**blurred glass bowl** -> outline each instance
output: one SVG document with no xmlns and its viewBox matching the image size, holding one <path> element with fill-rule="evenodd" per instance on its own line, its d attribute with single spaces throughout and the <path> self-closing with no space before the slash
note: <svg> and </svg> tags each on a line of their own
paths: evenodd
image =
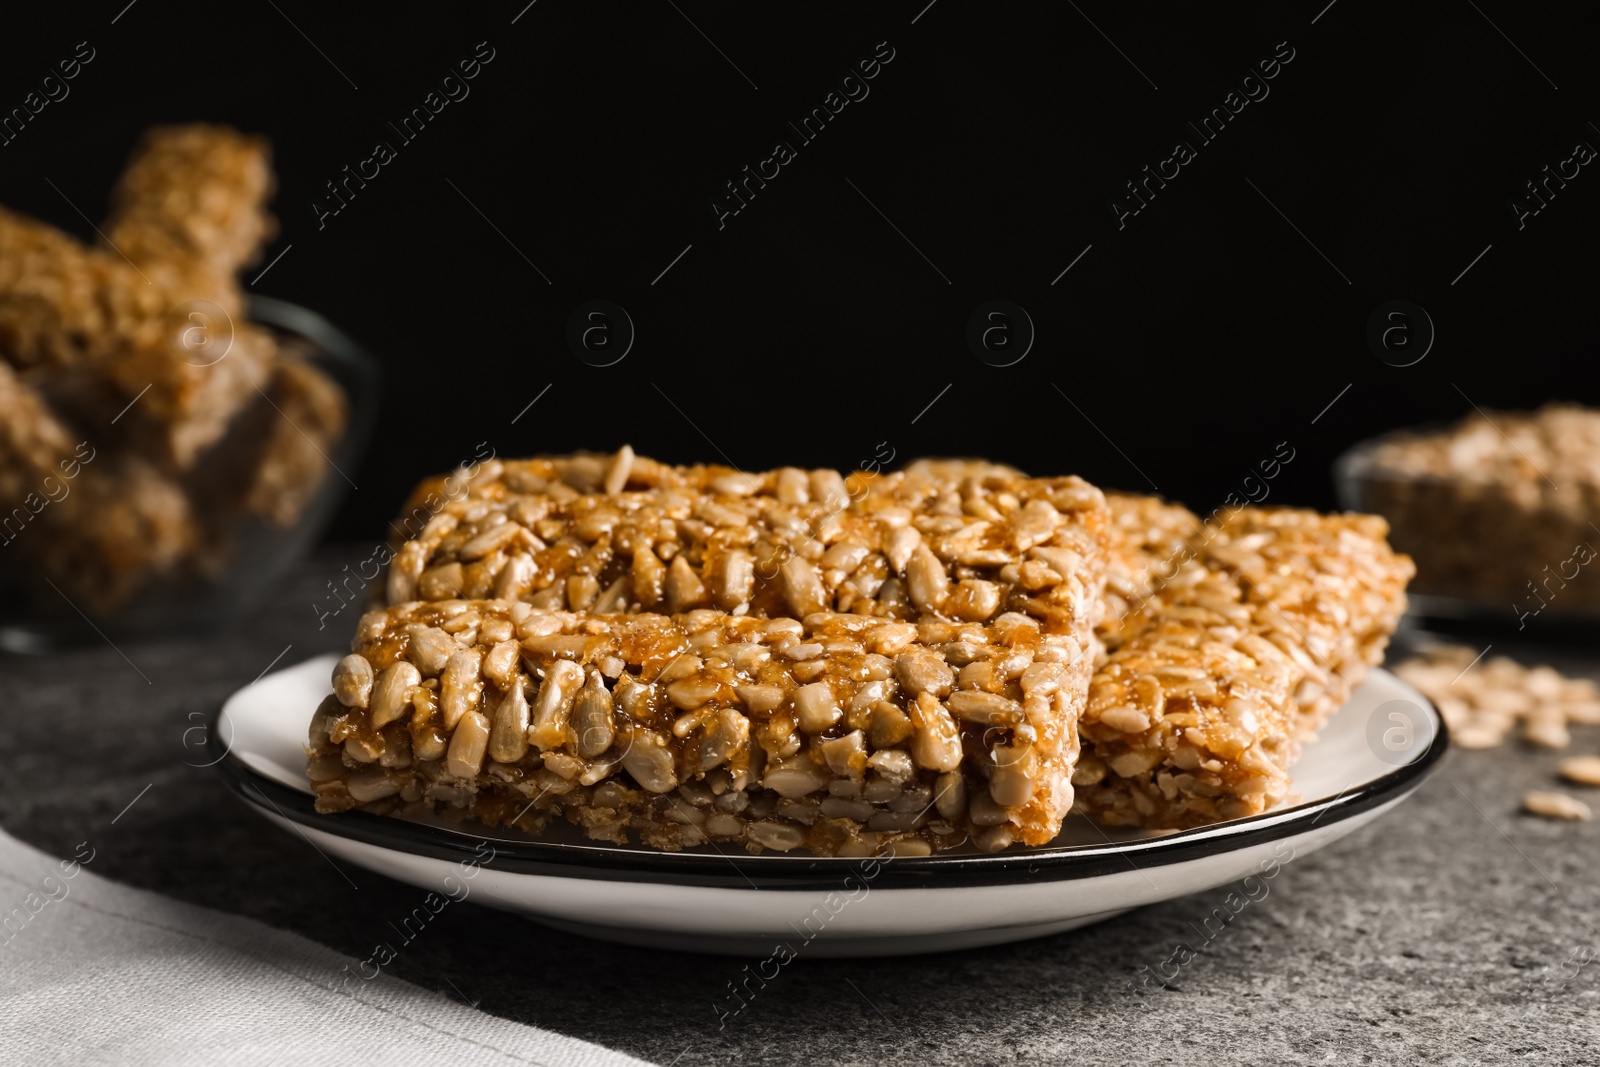
<svg viewBox="0 0 1600 1067">
<path fill-rule="evenodd" d="M 1332 478 L 1343 509 L 1382 515 L 1389 523 L 1391 544 L 1414 559 L 1418 571 L 1408 593 L 1412 615 L 1522 630 L 1535 628 L 1592 626 L 1600 621 L 1600 566 L 1586 566 L 1600 544 L 1600 510 L 1571 494 L 1559 494 L 1535 479 L 1520 481 L 1450 477 L 1397 470 L 1381 461 L 1385 445 L 1451 430 L 1446 424 L 1428 424 L 1397 430 L 1356 444 L 1335 461 Z"/>
<path fill-rule="evenodd" d="M 376 362 L 362 348 L 317 313 L 287 302 L 265 297 L 250 298 L 250 320 L 271 329 L 282 340 L 294 344 L 294 351 L 338 382 L 349 404 L 344 434 L 328 455 L 331 465 L 292 526 L 275 526 L 253 515 L 241 515 L 208 532 L 221 535 L 228 549 L 204 568 L 148 581 L 126 605 L 109 615 L 89 620 L 64 596 L 58 605 L 30 593 L 14 578 L 0 573 L 0 650 L 28 653 L 107 638 L 152 636 L 216 626 L 236 619 L 253 609 L 315 545 L 350 487 L 345 476 L 356 468 L 370 440 L 376 419 L 380 374 Z"/>
</svg>

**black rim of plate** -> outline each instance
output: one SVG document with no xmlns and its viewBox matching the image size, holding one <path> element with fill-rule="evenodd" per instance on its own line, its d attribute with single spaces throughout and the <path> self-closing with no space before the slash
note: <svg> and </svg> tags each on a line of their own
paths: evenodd
<svg viewBox="0 0 1600 1067">
<path fill-rule="evenodd" d="M 221 738 L 219 708 L 208 732 L 208 751 L 229 789 L 257 811 L 378 848 L 450 862 L 470 862 L 504 872 L 574 879 L 619 881 L 750 890 L 812 890 L 838 887 L 852 873 L 871 879 L 873 888 L 952 888 L 1075 880 L 1183 863 L 1296 836 L 1315 826 L 1330 826 L 1402 798 L 1417 788 L 1450 748 L 1449 730 L 1432 702 L 1407 684 L 1410 696 L 1432 714 L 1435 732 L 1428 749 L 1411 761 L 1354 789 L 1285 809 L 1142 840 L 1016 849 L 989 855 L 963 854 L 869 859 L 697 852 L 672 853 L 631 846 L 583 845 L 502 839 L 492 830 L 482 836 L 358 810 L 331 815 L 316 813 L 312 796 L 252 771 Z M 485 860 L 485 844 L 494 850 Z"/>
</svg>

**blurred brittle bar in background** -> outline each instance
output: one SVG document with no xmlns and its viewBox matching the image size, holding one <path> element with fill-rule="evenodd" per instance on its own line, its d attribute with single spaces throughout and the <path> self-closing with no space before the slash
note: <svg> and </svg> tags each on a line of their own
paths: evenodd
<svg viewBox="0 0 1600 1067">
<path fill-rule="evenodd" d="M 309 773 L 322 812 L 355 808 L 413 817 L 438 809 L 537 832 L 559 815 L 595 838 L 674 850 L 707 842 L 736 842 L 753 852 L 807 848 L 818 855 L 925 854 L 972 840 L 986 850 L 1051 840 L 1072 803 L 1071 777 L 1088 660 L 1072 636 L 1046 634 L 1036 620 L 1011 611 L 983 624 L 926 618 L 917 623 L 821 611 L 802 620 L 700 610 L 674 616 L 543 612 L 516 600 L 407 603 L 363 616 L 350 655 L 334 669 L 333 690 L 310 724 Z"/>
<path fill-rule="evenodd" d="M 1355 450 L 1341 462 L 1340 483 L 1347 505 L 1382 514 L 1390 521 L 1395 548 L 1413 555 L 1417 568 L 1415 591 L 1489 602 L 1519 616 L 1600 609 L 1600 580 L 1588 565 L 1600 550 L 1600 413 L 1570 404 L 1550 404 L 1534 412 L 1475 412 L 1445 430 L 1396 434 Z"/>
<path fill-rule="evenodd" d="M 175 483 L 136 457 L 103 455 L 89 442 L 73 436 L 5 362 L 0 361 L 0 550 L 28 565 L 19 569 L 29 583 L 50 585 L 86 611 L 104 612 L 122 601 L 149 575 L 169 573 L 195 545 L 196 529 L 189 501 Z"/>
<path fill-rule="evenodd" d="M 250 454 L 243 466 L 245 476 L 242 509 L 282 528 L 296 522 L 328 473 L 333 453 L 349 419 L 349 401 L 337 383 L 289 346 L 281 346 L 273 362 L 273 372 L 263 397 L 272 412 L 266 419 L 267 427 L 252 440 Z"/>
<path fill-rule="evenodd" d="M 274 186 L 266 141 L 219 126 L 199 125 L 153 129 L 138 148 L 114 193 L 112 217 L 101 230 L 103 245 L 91 248 L 66 233 L 0 208 L 0 359 L 8 402 L 19 415 L 0 456 L 0 477 L 24 496 L 0 499 L 9 508 L 23 503 L 40 461 L 63 462 L 72 452 L 46 457 L 57 441 L 84 442 L 100 457 L 70 501 L 56 506 L 46 525 L 73 523 L 57 537 L 32 537 L 3 562 L 6 577 L 26 587 L 48 577 L 96 616 L 116 611 L 150 580 L 218 577 L 246 514 L 283 528 L 295 524 L 329 473 L 332 453 L 345 430 L 350 406 L 340 386 L 293 345 L 248 320 L 236 272 L 255 259 L 276 226 L 264 205 Z"/>
<path fill-rule="evenodd" d="M 127 420 L 129 437 L 142 452 L 180 469 L 192 466 L 202 451 L 221 437 L 234 416 L 268 379 L 274 345 L 269 334 L 244 322 L 198 324 L 184 314 L 184 305 L 204 296 L 161 288 L 114 252 L 88 248 L 65 233 L 0 209 L 0 353 L 68 416 L 113 434 L 112 419 Z M 209 342 L 227 346 L 226 356 L 187 359 L 181 335 L 193 329 L 208 330 Z"/>
<path fill-rule="evenodd" d="M 106 245 L 141 269 L 155 284 L 187 298 L 212 300 L 237 319 L 242 319 L 243 301 L 236 274 L 257 259 L 262 247 L 276 232 L 276 222 L 264 207 L 275 186 L 268 143 L 262 137 L 245 135 L 224 126 L 196 124 L 154 128 L 145 134 L 123 172 L 112 195 L 112 215 L 103 228 Z"/>
<path fill-rule="evenodd" d="M 400 545 L 389 570 L 387 602 L 493 597 L 527 601 L 540 609 L 677 613 L 701 607 L 768 617 L 804 618 L 818 611 L 833 611 L 905 619 L 929 615 L 979 623 L 1011 609 L 1039 618 L 1050 633 L 1077 635 L 1088 646 L 1104 570 L 1109 518 L 1102 493 L 1079 478 L 1029 479 L 999 470 L 953 483 L 915 477 L 786 468 L 751 475 L 719 467 L 671 468 L 624 451 L 580 468 L 588 457 L 489 462 L 450 492 L 443 477 L 422 483 L 395 528 L 411 538 Z"/>
<path fill-rule="evenodd" d="M 221 126 L 197 124 L 148 130 L 122 174 L 113 195 L 113 212 L 104 229 L 106 244 L 131 261 L 160 287 L 216 303 L 236 323 L 244 323 L 246 311 L 237 273 L 258 259 L 262 245 L 276 233 L 276 221 L 264 208 L 275 186 L 267 140 Z M 265 381 L 256 383 L 261 395 L 245 399 L 271 413 L 257 419 L 234 454 L 227 475 L 242 489 L 237 506 L 280 527 L 295 522 L 328 469 L 328 455 L 345 427 L 349 405 L 336 382 L 290 349 L 274 344 Z M 252 330 L 240 343 L 261 346 L 263 337 Z"/>
<path fill-rule="evenodd" d="M 1120 626 L 1118 644 L 1095 673 L 1081 726 L 1086 752 L 1075 774 L 1080 810 L 1109 824 L 1178 829 L 1263 812 L 1289 798 L 1289 768 L 1301 748 L 1377 662 L 1403 611 L 1411 563 L 1386 545 L 1384 520 L 1364 515 L 1325 515 L 1294 509 L 1244 507 L 1197 529 L 1169 578 L 1157 576 L 1152 593 Z"/>
</svg>

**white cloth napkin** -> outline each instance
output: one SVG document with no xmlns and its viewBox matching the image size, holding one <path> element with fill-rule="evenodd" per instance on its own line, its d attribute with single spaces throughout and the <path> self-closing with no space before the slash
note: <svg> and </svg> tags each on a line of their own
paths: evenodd
<svg viewBox="0 0 1600 1067">
<path fill-rule="evenodd" d="M 80 845 L 76 856 L 58 861 L 0 832 L 0 1064 L 266 1065 L 435 1063 L 452 1066 L 537 1064 L 547 1067 L 609 1067 L 644 1063 L 594 1044 L 500 1019 L 386 975 L 339 987 L 356 962 L 294 934 L 114 883 L 94 874 L 92 844 Z"/>
</svg>

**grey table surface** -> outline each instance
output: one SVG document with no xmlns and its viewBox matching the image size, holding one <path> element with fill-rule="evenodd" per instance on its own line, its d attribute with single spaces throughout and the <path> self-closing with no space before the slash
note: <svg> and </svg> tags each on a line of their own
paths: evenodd
<svg viewBox="0 0 1600 1067">
<path fill-rule="evenodd" d="M 889 959 L 795 961 L 742 1012 L 719 1027 L 717 1008 L 744 961 L 628 948 L 567 935 L 471 903 L 445 911 L 387 967 L 390 973 L 501 1015 L 604 1044 L 662 1064 L 919 1063 L 1572 1063 L 1600 1063 L 1600 823 L 1552 823 L 1517 813 L 1523 791 L 1553 785 L 1557 754 L 1513 747 L 1453 753 L 1412 799 L 1376 823 L 1281 870 L 1267 898 L 1241 912 L 1218 936 L 1203 942 L 1196 927 L 1234 886 L 1179 899 L 1064 935 L 989 949 Z M 273 828 L 231 796 L 197 753 L 191 729 L 262 671 L 342 648 L 355 621 L 354 608 L 318 627 L 327 581 L 370 549 L 323 550 L 284 582 L 275 601 L 250 620 L 217 633 L 93 646 L 32 658 L 0 657 L 0 747 L 9 757 L 0 782 L 0 820 L 11 835 L 60 856 L 91 840 L 99 875 L 295 931 L 360 960 L 394 935 L 388 921 L 419 904 L 420 890 L 362 871 L 354 887 L 302 838 Z M 1135 983 L 1182 944 L 1201 948 L 1173 983 L 1149 993 Z M 1577 672 L 1600 670 L 1600 657 L 1587 661 L 1529 646 L 1518 653 Z M 1600 728 L 1578 728 L 1573 752 L 1600 752 Z"/>
</svg>

